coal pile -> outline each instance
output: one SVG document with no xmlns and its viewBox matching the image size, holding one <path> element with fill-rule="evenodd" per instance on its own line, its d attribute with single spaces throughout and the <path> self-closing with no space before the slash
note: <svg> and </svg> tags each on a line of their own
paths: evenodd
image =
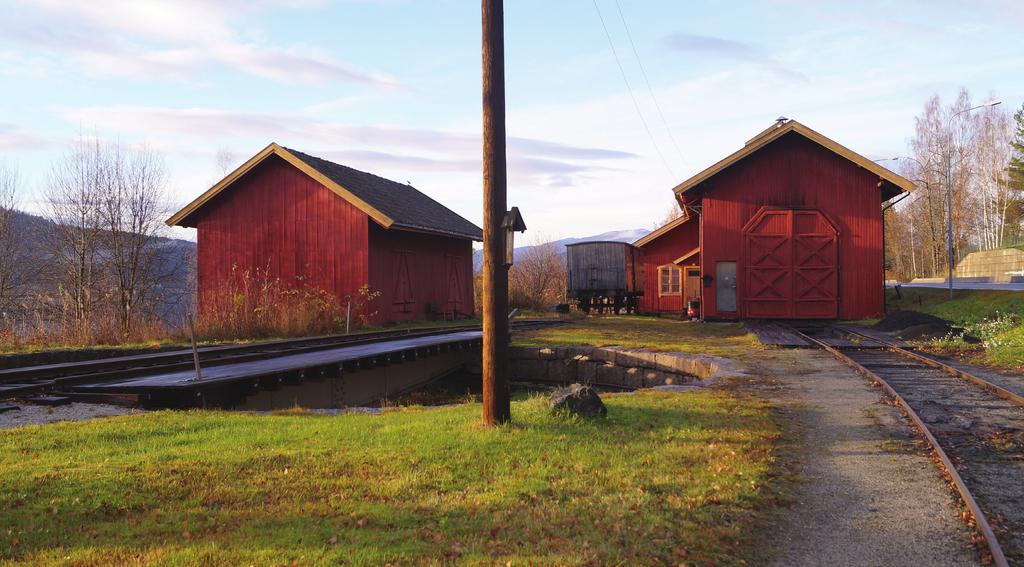
<svg viewBox="0 0 1024 567">
<path fill-rule="evenodd" d="M 891 333 L 904 340 L 925 340 L 942 338 L 951 334 L 960 335 L 966 331 L 962 328 L 954 326 L 944 319 L 929 314 L 911 310 L 898 310 L 888 315 L 873 326 L 874 329 Z M 970 343 L 977 342 L 976 338 L 964 335 L 964 340 Z"/>
<path fill-rule="evenodd" d="M 927 325 L 933 328 L 945 327 L 947 330 L 951 328 L 950 324 L 945 320 L 936 316 L 912 310 L 898 310 L 889 314 L 871 327 L 874 329 L 887 332 L 896 332 L 916 326 Z"/>
</svg>

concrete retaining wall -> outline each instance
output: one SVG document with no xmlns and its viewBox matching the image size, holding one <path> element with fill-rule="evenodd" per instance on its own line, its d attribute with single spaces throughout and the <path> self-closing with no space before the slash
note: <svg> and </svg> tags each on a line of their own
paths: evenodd
<svg viewBox="0 0 1024 567">
<path fill-rule="evenodd" d="M 746 375 L 740 366 L 732 360 L 711 356 L 672 352 L 651 352 L 619 348 L 571 347 L 545 348 L 530 347 L 510 349 L 511 376 L 513 380 L 547 382 L 562 384 L 579 383 L 633 389 L 667 385 L 693 383 L 728 376 Z"/>
<path fill-rule="evenodd" d="M 1012 281 L 1011 272 L 1021 273 L 1024 268 L 1024 251 L 1014 248 L 999 249 L 975 252 L 968 255 L 956 265 L 954 272 L 954 279 L 969 278 L 975 281 L 982 281 L 997 283 L 1008 283 Z"/>
</svg>

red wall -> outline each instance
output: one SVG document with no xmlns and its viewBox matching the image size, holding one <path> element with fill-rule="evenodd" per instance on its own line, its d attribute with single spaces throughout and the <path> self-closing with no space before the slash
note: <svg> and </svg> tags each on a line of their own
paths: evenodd
<svg viewBox="0 0 1024 567">
<path fill-rule="evenodd" d="M 882 236 L 880 196 L 878 177 L 815 143 L 796 134 L 788 134 L 718 174 L 703 187 L 701 229 L 702 257 L 702 274 L 715 274 L 715 261 L 738 261 L 737 272 L 740 276 L 737 292 L 738 313 L 718 313 L 715 308 L 715 283 L 703 288 L 704 316 L 710 318 L 744 317 L 743 302 L 742 227 L 763 206 L 819 209 L 832 220 L 839 232 L 839 316 L 843 319 L 857 319 L 881 316 L 883 311 Z"/>
<path fill-rule="evenodd" d="M 372 223 L 369 228 L 369 275 L 371 288 L 382 293 L 370 306 L 370 311 L 376 311 L 378 320 L 392 321 L 425 319 L 429 317 L 428 304 L 434 303 L 444 310 L 457 310 L 462 313 L 472 315 L 474 310 L 472 243 L 467 240 L 419 233 L 387 230 Z"/>
<path fill-rule="evenodd" d="M 299 277 L 307 278 L 309 284 L 342 296 L 356 290 L 367 281 L 367 215 L 280 158 L 272 155 L 202 208 L 198 223 L 198 282 L 200 302 L 210 292 L 223 285 L 235 265 L 238 271 L 263 272 L 287 285 L 298 282 Z"/>
<path fill-rule="evenodd" d="M 699 217 L 692 218 L 641 247 L 644 270 L 644 294 L 640 299 L 640 311 L 649 313 L 662 312 L 679 312 L 683 311 L 682 296 L 669 296 L 659 297 L 659 267 L 668 264 L 697 247 L 699 242 Z M 699 265 L 700 253 L 684 261 L 684 266 Z M 685 272 L 681 277 L 685 284 Z"/>
</svg>

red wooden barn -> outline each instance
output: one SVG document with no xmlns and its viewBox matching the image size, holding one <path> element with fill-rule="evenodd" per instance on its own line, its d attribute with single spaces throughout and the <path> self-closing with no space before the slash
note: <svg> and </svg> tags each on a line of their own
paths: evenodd
<svg viewBox="0 0 1024 567">
<path fill-rule="evenodd" d="M 910 181 L 793 120 L 781 120 L 748 141 L 744 147 L 674 188 L 684 215 L 634 243 L 643 251 L 648 289 L 640 302 L 642 312 L 680 312 L 688 298 L 700 300 L 702 317 L 709 319 L 765 318 L 782 319 L 860 319 L 883 315 L 883 242 L 882 203 L 914 187 Z"/>
<path fill-rule="evenodd" d="M 226 284 L 231 274 L 263 272 L 286 285 L 312 285 L 337 295 L 341 301 L 364 285 L 381 294 L 366 308 L 378 323 L 474 313 L 472 242 L 482 240 L 481 229 L 415 188 L 293 150 L 272 143 L 168 220 L 168 224 L 198 229 L 198 287 L 200 306 L 211 293 Z"/>
</svg>

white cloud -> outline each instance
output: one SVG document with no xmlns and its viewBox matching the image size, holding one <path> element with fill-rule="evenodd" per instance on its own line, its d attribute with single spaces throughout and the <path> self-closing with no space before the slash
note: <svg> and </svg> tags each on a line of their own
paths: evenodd
<svg viewBox="0 0 1024 567">
<path fill-rule="evenodd" d="M 387 88 L 397 88 L 397 82 L 386 74 L 362 70 L 337 60 L 321 50 L 301 45 L 278 46 L 241 38 L 232 26 L 248 12 L 278 4 L 295 5 L 300 3 L 286 0 L 245 3 L 236 1 L 200 0 L 93 0 L 87 1 L 31 0 L 5 14 L 0 30 L 7 41 L 40 48 L 54 54 L 69 55 L 88 71 L 100 75 L 133 76 L 185 79 L 210 68 L 224 68 L 277 81 L 314 84 L 335 81 L 346 81 Z"/>
</svg>

